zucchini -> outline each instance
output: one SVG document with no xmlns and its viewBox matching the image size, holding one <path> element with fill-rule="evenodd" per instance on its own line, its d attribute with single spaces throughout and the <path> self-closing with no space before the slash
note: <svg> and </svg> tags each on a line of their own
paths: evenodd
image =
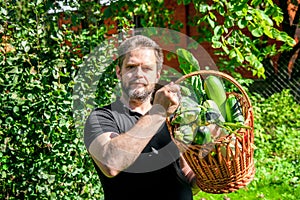
<svg viewBox="0 0 300 200">
<path fill-rule="evenodd" d="M 217 105 L 224 119 L 226 119 L 226 111 L 225 107 L 226 99 L 226 93 L 223 85 L 221 81 L 218 77 L 211 75 L 204 79 L 204 89 L 208 99 L 213 100 Z"/>
<path fill-rule="evenodd" d="M 245 119 L 244 118 L 242 111 L 242 109 L 240 103 L 235 96 L 236 95 L 231 94 L 227 97 L 226 104 L 226 120 L 227 122 L 240 123 L 244 124 Z"/>
<path fill-rule="evenodd" d="M 197 131 L 193 142 L 196 144 L 202 145 L 205 144 L 210 143 L 212 141 L 211 136 L 211 134 L 209 128 L 206 126 L 201 126 L 197 128 Z"/>
</svg>

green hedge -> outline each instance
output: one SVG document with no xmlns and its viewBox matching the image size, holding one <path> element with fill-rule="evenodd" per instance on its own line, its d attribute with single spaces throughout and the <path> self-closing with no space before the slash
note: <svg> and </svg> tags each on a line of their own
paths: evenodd
<svg viewBox="0 0 300 200">
<path fill-rule="evenodd" d="M 88 48 L 92 48 L 95 44 L 90 41 L 101 39 L 101 35 L 94 35 L 94 39 L 87 35 L 79 37 L 77 33 L 71 30 L 71 26 L 66 25 L 58 27 L 59 14 L 47 14 L 46 10 L 50 9 L 50 4 L 44 5 L 42 1 L 29 2 L 25 1 L 20 1 L 7 4 L 1 3 L 1 26 L 4 31 L 4 35 L 10 37 L 8 43 L 12 45 L 15 50 L 1 54 L 0 73 L 0 108 L 0 133 L 1 147 L 0 156 L 1 160 L 0 199 L 30 199 L 34 198 L 43 199 L 55 198 L 73 199 L 80 198 L 100 197 L 101 184 L 95 184 L 98 180 L 82 142 L 82 133 L 75 132 L 72 105 L 73 80 L 76 75 L 78 65 L 83 62 L 81 56 L 73 46 L 84 45 Z M 81 49 L 82 54 L 87 54 L 90 50 Z M 80 20 L 74 18 L 74 26 Z M 67 40 L 72 45 L 66 45 Z"/>
<path fill-rule="evenodd" d="M 0 199 L 99 199 L 103 198 L 101 185 L 83 143 L 81 127 L 77 127 L 77 116 L 88 110 L 75 102 L 81 98 L 88 98 L 92 101 L 87 103 L 90 109 L 97 104 L 107 104 L 116 80 L 112 66 L 105 68 L 90 62 L 98 56 L 99 45 L 105 41 L 110 29 L 118 27 L 105 26 L 103 23 L 105 19 L 110 18 L 114 20 L 122 19 L 118 25 L 123 29 L 132 27 L 132 6 L 127 12 L 117 13 L 120 5 L 114 3 L 104 12 L 100 12 L 102 6 L 96 1 L 83 1 L 78 4 L 73 3 L 69 5 L 79 7 L 76 12 L 53 13 L 49 14 L 47 11 L 53 9 L 61 9 L 50 0 L 24 0 L 16 1 L 0 1 L 0 133 Z M 97 94 L 80 93 L 88 84 L 87 79 L 91 72 L 90 64 L 96 73 L 93 85 L 99 82 Z M 160 9 L 168 21 L 171 12 L 165 12 L 161 2 L 154 6 Z M 65 24 L 59 27 L 59 19 L 70 20 L 69 24 Z M 140 1 L 137 7 L 144 5 L 147 1 Z M 156 25 L 155 19 L 147 21 Z M 82 25 L 82 29 L 78 30 L 73 28 Z M 79 123 L 82 127 L 84 116 Z M 4 45 L 10 45 L 11 49 L 7 49 Z M 80 79 L 81 74 L 85 79 Z M 161 23 L 167 22 L 161 19 Z M 104 72 L 104 76 L 99 76 Z"/>
</svg>

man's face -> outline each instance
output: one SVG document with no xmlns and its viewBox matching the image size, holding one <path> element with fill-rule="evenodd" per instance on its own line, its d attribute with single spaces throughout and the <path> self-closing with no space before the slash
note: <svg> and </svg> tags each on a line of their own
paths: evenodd
<svg viewBox="0 0 300 200">
<path fill-rule="evenodd" d="M 154 50 L 145 48 L 142 48 L 131 51 L 125 57 L 123 64 L 121 68 L 117 67 L 117 75 L 121 82 L 123 92 L 131 99 L 135 99 L 143 101 L 150 97 L 155 87 L 155 83 L 157 83 L 160 76 L 156 64 L 156 59 L 155 55 Z"/>
</svg>

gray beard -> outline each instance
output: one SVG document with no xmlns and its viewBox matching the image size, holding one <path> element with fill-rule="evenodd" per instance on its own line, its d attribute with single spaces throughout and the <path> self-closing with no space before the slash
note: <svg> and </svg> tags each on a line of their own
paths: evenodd
<svg viewBox="0 0 300 200">
<path fill-rule="evenodd" d="M 150 90 L 147 90 L 139 91 L 135 89 L 131 89 L 122 85 L 122 89 L 125 94 L 130 98 L 128 99 L 136 100 L 140 100 L 138 101 L 144 102 L 150 98 L 151 98 L 154 91 L 154 88 Z"/>
</svg>

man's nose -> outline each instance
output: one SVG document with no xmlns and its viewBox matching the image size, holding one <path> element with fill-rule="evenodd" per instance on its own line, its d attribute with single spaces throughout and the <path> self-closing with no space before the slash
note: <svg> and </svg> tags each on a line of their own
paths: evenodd
<svg viewBox="0 0 300 200">
<path fill-rule="evenodd" d="M 143 76 L 143 70 L 141 66 L 137 66 L 136 69 L 136 75 L 139 76 Z"/>
</svg>

